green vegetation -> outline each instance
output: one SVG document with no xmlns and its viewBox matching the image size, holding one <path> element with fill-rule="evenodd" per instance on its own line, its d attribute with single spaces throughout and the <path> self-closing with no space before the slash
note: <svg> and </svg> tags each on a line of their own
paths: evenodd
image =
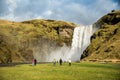
<svg viewBox="0 0 120 80">
<path fill-rule="evenodd" d="M 33 20 L 21 22 L 15 22 L 3 20 L 0 20 L 0 63 L 18 62 L 31 61 L 31 60 L 33 57 L 34 53 L 40 53 L 41 55 L 44 54 L 49 53 L 56 48 L 64 45 L 65 43 L 68 46 L 70 46 L 72 41 L 72 37 L 74 28 L 76 25 L 72 23 L 68 22 L 52 20 L 35 19 L 37 20 Z M 35 50 L 38 49 L 40 50 Z"/>
<path fill-rule="evenodd" d="M 55 66 L 54 67 L 52 63 L 48 63 L 50 64 L 39 64 L 36 66 L 31 66 L 31 64 L 18 65 L 11 67 L 0 67 L 0 80 L 120 80 L 120 65 L 118 64 L 108 64 L 92 63 L 72 63 L 72 66 L 68 66 L 68 65 L 69 64 L 65 63 L 61 66 L 58 65 L 58 64 Z"/>
<path fill-rule="evenodd" d="M 83 60 L 87 61 L 91 60 L 96 61 L 119 61 L 120 63 L 120 11 L 115 11 L 111 13 L 108 13 L 108 14 L 104 16 L 95 23 L 94 26 L 99 27 L 101 27 L 92 35 L 91 39 L 91 43 L 83 53 L 82 58 L 84 58 Z"/>
</svg>

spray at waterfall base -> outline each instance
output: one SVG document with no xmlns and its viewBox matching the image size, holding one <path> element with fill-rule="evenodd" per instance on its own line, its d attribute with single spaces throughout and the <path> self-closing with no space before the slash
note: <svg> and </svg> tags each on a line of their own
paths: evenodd
<svg viewBox="0 0 120 80">
<path fill-rule="evenodd" d="M 72 62 L 79 61 L 80 61 L 81 56 L 83 52 L 87 47 L 90 43 L 90 38 L 92 35 L 94 31 L 92 25 L 88 25 L 90 26 L 80 26 L 75 28 L 73 34 L 72 42 L 71 47 L 69 47 L 65 45 L 64 46 L 53 49 L 50 50 L 50 51 L 45 50 L 47 51 L 45 53 L 47 54 L 39 54 L 40 50 L 39 52 L 39 48 L 36 50 L 34 50 L 35 52 L 34 56 L 38 61 L 43 62 L 52 62 L 55 58 L 57 62 L 58 60 L 59 62 L 60 57 L 63 61 L 68 61 L 70 58 Z M 50 48 L 50 47 L 51 46 L 47 47 Z M 49 55 L 48 53 L 49 52 Z"/>
</svg>

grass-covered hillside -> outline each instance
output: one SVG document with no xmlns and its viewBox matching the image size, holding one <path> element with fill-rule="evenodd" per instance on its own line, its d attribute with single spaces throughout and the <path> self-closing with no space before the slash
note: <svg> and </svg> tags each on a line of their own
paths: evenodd
<svg viewBox="0 0 120 80">
<path fill-rule="evenodd" d="M 120 11 L 112 11 L 112 12 L 107 14 L 107 15 L 104 16 L 100 19 L 94 24 L 97 27 L 101 27 L 92 35 L 91 39 L 91 43 L 88 47 L 84 52 L 82 56 L 83 61 L 84 60 L 93 61 L 120 61 Z"/>
<path fill-rule="evenodd" d="M 33 20 L 21 22 L 15 22 L 3 20 L 0 20 L 0 63 L 16 62 L 31 61 L 32 57 L 33 59 L 33 53 L 34 55 L 35 51 L 41 52 L 38 54 L 45 54 L 49 52 L 53 49 L 58 48 L 56 47 L 63 46 L 65 43 L 68 46 L 70 46 L 72 40 L 73 30 L 76 25 L 72 23 L 68 22 L 52 20 L 51 20 L 35 19 L 37 20 Z M 43 57 L 42 55 L 41 58 Z"/>
</svg>

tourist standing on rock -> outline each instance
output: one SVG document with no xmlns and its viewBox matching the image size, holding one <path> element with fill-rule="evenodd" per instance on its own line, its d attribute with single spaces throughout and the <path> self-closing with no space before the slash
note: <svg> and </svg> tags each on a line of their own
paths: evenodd
<svg viewBox="0 0 120 80">
<path fill-rule="evenodd" d="M 62 65 L 62 61 L 61 57 L 59 61 L 60 65 Z"/>
</svg>

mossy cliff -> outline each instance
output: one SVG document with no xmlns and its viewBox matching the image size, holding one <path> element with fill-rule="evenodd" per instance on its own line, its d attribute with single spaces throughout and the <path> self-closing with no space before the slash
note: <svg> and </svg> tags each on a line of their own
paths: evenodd
<svg viewBox="0 0 120 80">
<path fill-rule="evenodd" d="M 92 35 L 91 39 L 91 43 L 83 53 L 81 59 L 85 61 L 116 61 L 120 60 L 120 11 L 111 11 L 113 12 L 109 13 L 98 20 L 94 25 L 94 27 L 98 27 L 99 29 Z"/>
<path fill-rule="evenodd" d="M 73 32 L 74 28 L 76 25 L 73 23 L 61 21 L 51 20 L 35 19 L 37 20 L 33 20 L 21 22 L 15 22 L 3 20 L 0 20 L 0 63 L 18 62 L 22 62 L 31 61 L 31 60 L 36 52 L 36 51 L 41 52 L 38 54 L 48 54 L 51 50 L 53 50 L 58 47 L 65 45 L 70 46 L 72 39 Z M 41 55 L 41 59 L 43 56 Z"/>
</svg>

